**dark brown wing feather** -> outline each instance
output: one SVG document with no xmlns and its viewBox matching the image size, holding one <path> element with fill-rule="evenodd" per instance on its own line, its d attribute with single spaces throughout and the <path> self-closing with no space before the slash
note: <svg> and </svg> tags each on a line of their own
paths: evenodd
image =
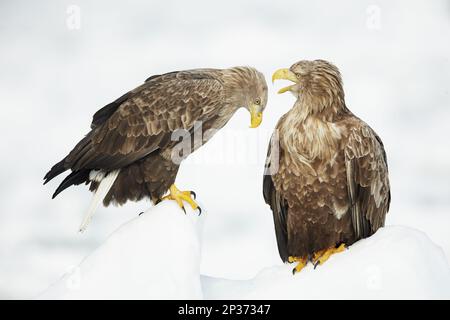
<svg viewBox="0 0 450 320">
<path fill-rule="evenodd" d="M 80 174 L 79 178 L 76 173 L 72 175 L 72 180 L 79 184 L 81 176 L 86 177 L 86 172 L 95 169 L 101 169 L 107 171 L 122 168 L 148 155 L 156 150 L 163 150 L 171 141 L 171 135 L 174 130 L 179 129 L 191 130 L 195 121 L 206 121 L 217 112 L 224 99 L 222 83 L 215 78 L 214 71 L 208 70 L 174 72 L 159 76 L 150 77 L 144 84 L 129 92 L 110 104 L 101 109 L 94 115 L 91 127 L 92 131 L 88 133 L 86 137 L 80 141 L 67 157 L 53 167 L 45 177 L 45 184 L 57 175 L 69 169 Z"/>
<path fill-rule="evenodd" d="M 115 111 L 128 99 L 130 98 L 133 93 L 131 90 L 111 103 L 98 110 L 93 116 L 93 119 L 91 125 L 91 130 L 100 125 L 101 125 L 112 116 Z M 155 75 L 151 76 L 144 81 L 147 82 L 163 76 L 167 78 L 169 75 L 178 73 L 178 71 L 167 73 L 163 75 Z"/>
<path fill-rule="evenodd" d="M 115 102 L 110 103 L 99 110 L 93 115 L 93 119 L 91 125 L 91 129 L 93 129 L 105 123 L 120 106 L 123 103 L 132 95 L 132 92 L 130 91 L 120 97 L 114 101 Z"/>
<path fill-rule="evenodd" d="M 381 140 L 375 132 L 366 124 L 358 118 L 353 117 L 349 136 L 345 148 L 345 158 L 347 177 L 348 192 L 351 205 L 351 212 L 353 228 L 357 239 L 365 238 L 373 234 L 376 230 L 384 225 L 386 213 L 389 209 L 391 197 L 388 176 L 388 169 L 385 151 Z"/>
<path fill-rule="evenodd" d="M 288 207 L 287 203 L 276 189 L 273 182 L 271 174 L 277 169 L 273 168 L 278 164 L 278 158 L 271 151 L 278 152 L 279 150 L 279 145 L 278 140 L 272 137 L 268 150 L 263 181 L 263 194 L 265 202 L 269 205 L 273 213 L 274 223 L 279 254 L 283 262 L 287 262 L 288 258 L 287 225 L 287 215 Z"/>
</svg>

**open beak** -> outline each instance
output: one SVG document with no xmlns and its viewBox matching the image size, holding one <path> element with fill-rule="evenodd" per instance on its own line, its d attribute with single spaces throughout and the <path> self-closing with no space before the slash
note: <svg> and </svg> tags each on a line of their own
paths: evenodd
<svg viewBox="0 0 450 320">
<path fill-rule="evenodd" d="M 284 68 L 286 69 L 280 69 L 276 71 L 275 72 L 272 76 L 272 82 L 273 84 L 275 80 L 288 80 L 298 84 L 298 80 L 296 76 L 293 72 L 288 69 Z M 295 84 L 283 88 L 278 91 L 278 94 L 281 94 L 291 90 L 295 85 Z"/>
<path fill-rule="evenodd" d="M 250 128 L 255 128 L 259 126 L 261 124 L 262 120 L 262 114 L 260 105 L 252 104 L 249 109 L 250 109 L 251 120 L 251 124 Z"/>
</svg>

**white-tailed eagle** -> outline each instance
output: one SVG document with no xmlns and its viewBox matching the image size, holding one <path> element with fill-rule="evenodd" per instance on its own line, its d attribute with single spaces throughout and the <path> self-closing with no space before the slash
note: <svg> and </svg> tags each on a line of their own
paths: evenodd
<svg viewBox="0 0 450 320">
<path fill-rule="evenodd" d="M 386 155 L 381 138 L 363 121 L 354 115 L 346 106 L 340 73 L 336 66 L 323 60 L 297 62 L 288 69 L 280 69 L 273 74 L 272 80 L 285 79 L 295 83 L 280 90 L 279 93 L 290 91 L 297 99 L 293 107 L 279 121 L 272 139 L 271 145 L 279 147 L 269 149 L 263 186 L 263 194 L 266 202 L 272 208 L 279 252 L 283 262 L 299 262 L 293 272 L 299 272 L 310 260 L 316 265 L 325 262 L 331 254 L 342 251 L 344 247 L 371 235 L 384 224 L 391 200 Z"/>
<path fill-rule="evenodd" d="M 72 185 L 90 184 L 90 190 L 94 192 L 94 198 L 79 230 L 85 229 L 97 206 L 102 200 L 105 206 L 114 203 L 121 205 L 129 200 L 136 201 L 148 197 L 154 204 L 166 198 L 175 200 L 184 210 L 183 201 L 189 203 L 194 209 L 198 208 L 190 191 L 179 191 L 174 184 L 180 163 L 172 159 L 174 149 L 178 142 L 172 139 L 172 134 L 179 129 L 184 129 L 191 136 L 195 136 L 197 130 L 221 129 L 241 106 L 251 113 L 251 127 L 256 127 L 262 122 L 262 114 L 267 102 L 267 86 L 263 74 L 250 67 L 236 67 L 228 69 L 199 69 L 175 72 L 150 77 L 142 84 L 101 109 L 94 114 L 90 131 L 65 158 L 52 167 L 45 177 L 45 183 L 67 170 L 72 171 L 62 182 L 56 190 L 53 197 Z M 213 135 L 203 135 L 201 143 L 192 146 L 192 152 Z M 170 195 L 164 197 L 168 190 Z"/>
</svg>

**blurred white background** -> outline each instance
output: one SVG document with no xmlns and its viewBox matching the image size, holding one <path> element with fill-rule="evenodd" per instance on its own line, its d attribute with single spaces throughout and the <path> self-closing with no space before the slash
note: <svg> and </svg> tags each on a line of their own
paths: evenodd
<svg viewBox="0 0 450 320">
<path fill-rule="evenodd" d="M 251 65 L 263 72 L 268 80 L 275 69 L 289 66 L 298 60 L 323 58 L 334 62 L 343 74 L 347 104 L 352 111 L 371 125 L 383 139 L 388 156 L 393 200 L 386 224 L 408 225 L 422 230 L 450 256 L 450 148 L 448 131 L 450 116 L 450 1 L 275 1 L 122 1 L 59 1 L 1 1 L 0 8 L 0 88 L 1 119 L 0 134 L 3 139 L 0 173 L 0 298 L 30 298 L 41 292 L 95 248 L 116 228 L 150 206 L 146 201 L 117 208 L 101 208 L 85 234 L 77 234 L 77 228 L 91 196 L 84 186 L 68 189 L 52 202 L 51 195 L 62 177 L 42 187 L 42 178 L 49 168 L 63 157 L 88 130 L 92 114 L 98 109 L 144 81 L 148 76 L 175 70 L 203 67 L 223 68 L 238 65 Z M 224 129 L 182 166 L 177 182 L 180 188 L 195 190 L 209 215 L 205 227 L 202 274 L 233 279 L 245 279 L 253 276 L 264 267 L 280 264 L 276 247 L 271 211 L 264 203 L 261 192 L 263 165 L 269 136 L 280 116 L 289 110 L 295 100 L 289 95 L 278 96 L 269 83 L 270 95 L 263 123 L 259 129 L 248 129 L 250 115 L 241 109 Z"/>
</svg>

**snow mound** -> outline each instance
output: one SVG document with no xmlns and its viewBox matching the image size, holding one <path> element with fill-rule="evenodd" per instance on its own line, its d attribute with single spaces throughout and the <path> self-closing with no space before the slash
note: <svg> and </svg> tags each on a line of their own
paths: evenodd
<svg viewBox="0 0 450 320">
<path fill-rule="evenodd" d="M 174 201 L 164 201 L 117 229 L 106 241 L 75 268 L 42 294 L 38 299 L 202 299 L 202 293 L 199 273 L 200 265 L 200 232 L 205 211 L 200 216 L 186 205 L 186 216 Z"/>
<path fill-rule="evenodd" d="M 242 281 L 220 279 L 208 277 L 202 277 L 202 281 L 204 297 L 208 299 L 444 299 L 450 298 L 450 268 L 442 249 L 434 244 L 424 233 L 410 228 L 397 226 L 389 226 L 381 229 L 371 237 L 357 242 L 344 252 L 331 256 L 327 262 L 316 269 L 310 264 L 293 277 L 292 270 L 294 265 L 287 265 L 269 268 L 262 271 L 253 279 Z"/>
<path fill-rule="evenodd" d="M 200 276 L 201 244 L 201 232 L 206 212 L 200 216 L 188 207 L 186 216 L 173 201 L 164 201 L 116 230 L 104 243 L 71 272 L 65 275 L 38 298 L 44 299 L 248 299 L 415 299 L 450 298 L 450 268 L 443 251 L 430 240 L 424 233 L 407 227 L 393 226 L 381 229 L 373 236 L 358 242 L 344 252 L 332 256 L 325 264 L 314 269 L 311 263 L 298 274 L 292 275 L 293 265 L 280 265 L 264 269 L 251 280 L 229 280 Z"/>
</svg>

